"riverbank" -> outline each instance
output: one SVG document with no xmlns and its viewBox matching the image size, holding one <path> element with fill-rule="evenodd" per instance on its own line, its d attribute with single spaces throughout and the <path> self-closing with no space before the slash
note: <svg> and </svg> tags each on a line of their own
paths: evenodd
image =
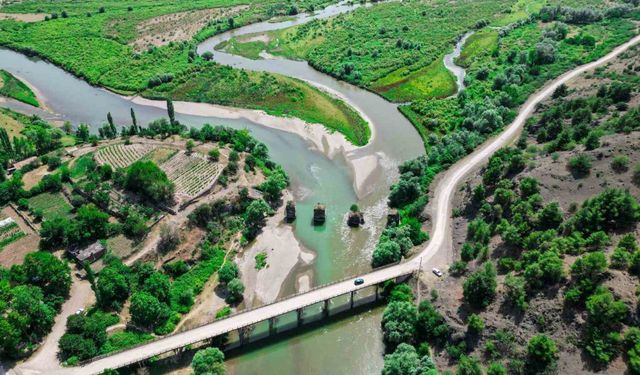
<svg viewBox="0 0 640 375">
<path fill-rule="evenodd" d="M 303 267 L 311 264 L 315 258 L 315 254 L 306 249 L 294 235 L 293 226 L 285 223 L 285 205 L 282 205 L 273 216 L 269 218 L 262 232 L 252 244 L 236 257 L 236 262 L 240 270 L 242 280 L 246 287 L 244 298 L 245 307 L 250 308 L 273 302 L 277 299 L 286 281 L 299 265 Z M 266 254 L 266 267 L 257 270 L 255 257 L 262 253 Z M 292 199 L 291 193 L 287 191 L 283 197 L 284 201 Z"/>
<path fill-rule="evenodd" d="M 351 143 L 340 133 L 336 132 L 332 133 L 319 124 L 310 124 L 300 119 L 291 117 L 278 117 L 259 110 L 246 109 L 203 103 L 177 101 L 173 102 L 176 113 L 202 117 L 214 117 L 226 119 L 245 119 L 263 126 L 295 134 L 305 140 L 312 150 L 316 150 L 332 160 L 339 156 L 345 159 L 353 178 L 353 185 L 359 197 L 366 195 L 365 188 L 365 183 L 377 168 L 379 163 L 378 158 L 370 155 L 361 157 L 354 155 L 354 151 L 361 149 Z M 166 102 L 138 97 L 122 97 L 138 105 L 166 109 Z M 372 139 L 376 133 L 372 132 Z"/>
</svg>

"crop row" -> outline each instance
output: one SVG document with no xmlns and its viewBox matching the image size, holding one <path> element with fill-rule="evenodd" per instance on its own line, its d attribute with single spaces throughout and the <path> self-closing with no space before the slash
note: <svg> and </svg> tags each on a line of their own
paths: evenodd
<svg viewBox="0 0 640 375">
<path fill-rule="evenodd" d="M 210 161 L 202 155 L 195 153 L 188 155 L 184 152 L 180 152 L 166 162 L 161 167 L 167 175 L 176 185 L 176 193 L 191 196 L 196 196 L 209 187 L 214 183 L 222 170 L 221 165 Z"/>
<path fill-rule="evenodd" d="M 96 159 L 99 164 L 108 164 L 115 168 L 124 168 L 148 154 L 157 147 L 153 145 L 143 144 L 134 144 L 128 145 L 120 144 L 116 144 L 100 149 L 96 154 Z"/>
</svg>

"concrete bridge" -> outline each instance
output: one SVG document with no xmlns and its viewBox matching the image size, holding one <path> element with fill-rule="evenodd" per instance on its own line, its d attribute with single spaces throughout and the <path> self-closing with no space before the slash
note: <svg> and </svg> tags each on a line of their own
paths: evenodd
<svg viewBox="0 0 640 375">
<path fill-rule="evenodd" d="M 375 299 L 379 298 L 379 285 L 389 280 L 399 281 L 411 276 L 418 268 L 419 264 L 415 260 L 382 268 L 363 276 L 364 284 L 354 285 L 355 278 L 351 278 L 325 285 L 272 303 L 252 309 L 244 310 L 237 313 L 193 329 L 160 338 L 129 349 L 96 358 L 80 367 L 64 369 L 51 373 L 70 374 L 100 374 L 106 369 L 116 369 L 140 362 L 150 358 L 174 351 L 178 351 L 185 346 L 196 344 L 234 331 L 238 331 L 240 342 L 244 342 L 244 329 L 261 322 L 268 321 L 270 333 L 275 333 L 275 322 L 277 318 L 291 312 L 296 312 L 298 326 L 303 325 L 303 314 L 305 308 L 317 304 L 322 304 L 322 317 L 329 317 L 329 304 L 331 299 L 345 295 L 349 295 L 349 308 L 353 308 L 356 292 L 366 288 L 375 288 Z"/>
</svg>

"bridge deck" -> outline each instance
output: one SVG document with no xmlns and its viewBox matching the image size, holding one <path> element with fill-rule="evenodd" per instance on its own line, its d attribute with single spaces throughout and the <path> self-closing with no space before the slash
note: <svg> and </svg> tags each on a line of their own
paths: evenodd
<svg viewBox="0 0 640 375">
<path fill-rule="evenodd" d="M 365 283 L 355 286 L 353 278 L 324 286 L 266 305 L 239 313 L 190 330 L 161 338 L 127 350 L 99 358 L 80 367 L 62 370 L 63 373 L 99 374 L 109 368 L 114 369 L 119 368 L 199 342 L 291 312 L 354 291 L 381 283 L 391 279 L 413 273 L 417 269 L 415 262 L 399 263 L 390 267 L 374 271 L 364 276 Z"/>
</svg>

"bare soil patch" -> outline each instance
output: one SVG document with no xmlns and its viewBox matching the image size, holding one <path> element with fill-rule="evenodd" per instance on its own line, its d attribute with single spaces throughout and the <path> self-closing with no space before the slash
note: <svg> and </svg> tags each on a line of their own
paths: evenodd
<svg viewBox="0 0 640 375">
<path fill-rule="evenodd" d="M 21 231 L 27 235 L 5 246 L 0 252 L 0 265 L 7 268 L 15 264 L 22 264 L 25 257 L 29 252 L 37 251 L 40 236 L 33 231 L 14 209 L 9 206 L 6 206 L 0 210 L 0 218 L 11 217 L 18 225 Z"/>
<path fill-rule="evenodd" d="M 43 21 L 48 14 L 42 13 L 0 13 L 0 20 L 4 20 L 11 19 L 18 21 L 25 22 L 36 22 Z"/>
<path fill-rule="evenodd" d="M 234 15 L 244 10 L 249 9 L 247 5 L 233 7 L 205 9 L 182 12 L 164 15 L 152 18 L 139 23 L 136 28 L 138 37 L 130 43 L 136 51 L 142 51 L 152 46 L 160 46 L 165 45 L 171 42 L 190 40 L 195 34 L 210 22 L 222 18 L 226 18 Z"/>
</svg>

